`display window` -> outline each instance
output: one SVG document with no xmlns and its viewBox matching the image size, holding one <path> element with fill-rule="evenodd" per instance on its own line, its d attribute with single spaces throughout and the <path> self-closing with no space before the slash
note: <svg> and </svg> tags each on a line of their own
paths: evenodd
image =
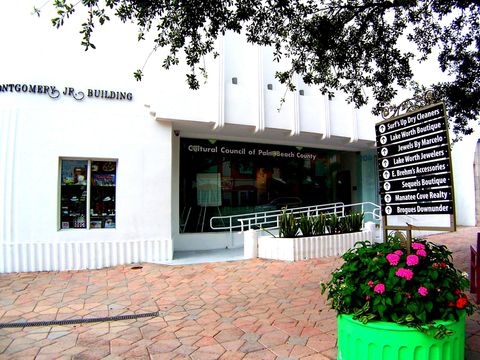
<svg viewBox="0 0 480 360">
<path fill-rule="evenodd" d="M 180 232 L 194 232 L 211 231 L 209 225 L 211 216 L 226 216 L 280 209 L 284 207 L 291 208 L 337 202 L 351 203 L 353 189 L 358 175 L 359 153 L 353 152 L 276 145 L 181 138 L 180 146 Z"/>
<path fill-rule="evenodd" d="M 115 199 L 117 162 L 110 160 L 82 160 L 60 159 L 61 174 L 60 183 L 60 229 L 79 229 L 112 228 L 116 228 L 116 214 Z"/>
</svg>

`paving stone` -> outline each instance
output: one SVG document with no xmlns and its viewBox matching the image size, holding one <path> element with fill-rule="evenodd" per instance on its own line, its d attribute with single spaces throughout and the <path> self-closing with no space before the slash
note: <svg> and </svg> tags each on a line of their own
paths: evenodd
<svg viewBox="0 0 480 360">
<path fill-rule="evenodd" d="M 288 335 L 280 331 L 273 331 L 263 334 L 258 341 L 267 347 L 267 348 L 282 344 L 283 344 L 287 341 L 288 337 Z"/>
<path fill-rule="evenodd" d="M 20 339 L 15 339 L 8 344 L 2 352 L 4 354 L 11 355 L 25 350 L 35 345 L 35 341 L 30 339 L 18 338 Z"/>
<path fill-rule="evenodd" d="M 201 347 L 214 345 L 218 344 L 214 337 L 206 336 L 203 337 L 195 343 L 195 346 Z"/>
<path fill-rule="evenodd" d="M 233 351 L 227 351 L 218 359 L 223 360 L 240 360 L 244 358 L 246 354 L 244 353 Z"/>
<path fill-rule="evenodd" d="M 241 330 L 237 328 L 231 328 L 233 329 L 228 329 L 220 331 L 217 335 L 214 336 L 215 340 L 219 342 L 220 343 L 233 341 L 241 339 L 242 337 L 245 333 Z"/>
<path fill-rule="evenodd" d="M 18 351 L 14 353 L 11 357 L 5 354 L 3 355 L 2 356 L 0 352 L 0 358 L 1 358 L 5 357 L 6 359 L 10 358 L 15 359 L 35 359 L 38 354 L 40 350 L 40 347 L 34 346 L 36 347 L 29 347 L 21 351 Z"/>
<path fill-rule="evenodd" d="M 247 341 L 253 342 L 258 340 L 260 337 L 260 335 L 255 333 L 250 333 L 246 332 L 241 338 Z"/>
<path fill-rule="evenodd" d="M 222 356 L 217 354 L 205 352 L 198 350 L 191 354 L 190 353 L 190 358 L 194 360 L 216 360 L 220 358 Z"/>
<path fill-rule="evenodd" d="M 180 347 L 182 344 L 176 339 L 172 339 L 170 340 L 159 340 L 154 342 L 150 345 L 149 346 L 148 345 L 149 353 L 169 353 Z"/>
<path fill-rule="evenodd" d="M 238 350 L 238 351 L 246 353 L 257 351 L 265 348 L 265 346 L 264 345 L 260 343 L 255 341 L 256 342 L 250 341 L 246 341 Z"/>
<path fill-rule="evenodd" d="M 276 357 L 273 353 L 267 350 L 261 350 L 259 351 L 251 352 L 245 355 L 244 360 L 274 360 Z"/>
<path fill-rule="evenodd" d="M 245 340 L 236 340 L 234 341 L 222 342 L 221 345 L 229 352 L 236 352 L 245 342 Z"/>
<path fill-rule="evenodd" d="M 480 354 L 480 335 L 474 335 L 466 339 L 466 346 L 469 351 L 479 352 Z"/>
<path fill-rule="evenodd" d="M 223 317 L 219 319 L 220 322 L 225 323 L 231 323 L 235 320 L 233 318 L 227 317 Z"/>
<path fill-rule="evenodd" d="M 294 345 L 286 344 L 282 344 L 269 348 L 269 350 L 273 353 L 279 358 L 288 358 L 288 357 L 293 349 L 294 347 Z"/>
<path fill-rule="evenodd" d="M 332 348 L 322 352 L 322 355 L 326 356 L 328 359 L 332 360 L 336 360 L 337 358 L 337 350 L 336 348 Z"/>
<path fill-rule="evenodd" d="M 302 358 L 302 360 L 330 360 L 332 359 L 322 354 L 318 353 L 317 354 L 313 354 Z"/>
<path fill-rule="evenodd" d="M 288 344 L 297 345 L 306 345 L 308 339 L 304 337 L 294 336 L 290 336 L 288 339 Z"/>
<path fill-rule="evenodd" d="M 181 354 L 187 356 L 198 350 L 198 348 L 197 346 L 181 345 L 181 346 L 175 349 L 174 352 L 176 354 Z"/>
<path fill-rule="evenodd" d="M 53 331 L 49 333 L 35 333 L 24 336 L 29 339 L 35 340 L 39 340 L 47 338 L 49 340 L 54 340 L 62 337 L 71 333 L 72 332 L 66 331 L 57 331 L 55 332 Z"/>
<path fill-rule="evenodd" d="M 290 357 L 295 358 L 302 358 L 309 355 L 314 354 L 316 351 L 308 347 L 301 345 L 295 345 L 290 354 Z"/>
<path fill-rule="evenodd" d="M 332 257 L 298 262 L 288 262 L 254 259 L 236 262 L 178 266 L 170 266 L 142 263 L 142 270 L 131 270 L 132 265 L 96 270 L 10 274 L 0 274 L 0 322 L 43 321 L 61 319 L 117 315 L 161 311 L 158 317 L 76 325 L 0 329 L 0 358 L 50 360 L 52 356 L 62 359 L 195 359 L 289 359 L 323 360 L 336 358 L 336 313 L 326 305 L 326 295 L 320 295 L 319 281 L 328 281 L 330 272 L 342 264 L 339 258 Z M 453 252 L 454 263 L 461 271 L 468 271 L 469 246 L 475 243 L 480 228 L 460 228 L 456 233 L 435 235 L 434 242 L 446 244 Z M 480 352 L 480 311 L 467 318 L 466 359 L 477 359 Z"/>
</svg>

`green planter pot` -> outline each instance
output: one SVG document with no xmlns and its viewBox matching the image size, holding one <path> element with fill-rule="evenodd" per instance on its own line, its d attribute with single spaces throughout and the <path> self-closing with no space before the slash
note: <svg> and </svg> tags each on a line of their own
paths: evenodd
<svg viewBox="0 0 480 360">
<path fill-rule="evenodd" d="M 465 316 L 455 322 L 439 321 L 436 324 L 443 324 L 450 330 L 454 331 L 453 335 L 447 336 L 442 339 L 436 339 L 413 328 L 388 322 L 371 322 L 364 324 L 352 319 L 352 315 L 338 315 L 338 360 L 368 359 L 375 360 L 391 359 L 400 360 L 463 360 L 465 344 Z"/>
</svg>

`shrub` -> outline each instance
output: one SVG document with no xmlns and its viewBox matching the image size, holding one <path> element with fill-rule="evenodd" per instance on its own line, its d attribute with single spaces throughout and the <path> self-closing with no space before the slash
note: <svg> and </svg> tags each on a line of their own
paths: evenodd
<svg viewBox="0 0 480 360">
<path fill-rule="evenodd" d="M 305 214 L 301 214 L 299 219 L 296 220 L 292 212 L 287 212 L 287 208 L 283 208 L 282 214 L 280 215 L 279 222 L 279 237 L 314 236 L 325 235 L 326 233 L 333 234 L 356 232 L 361 230 L 363 223 L 364 214 L 355 212 L 343 217 L 340 217 L 335 214 L 329 214 L 327 215 L 322 213 L 317 216 L 308 216 Z"/>
<path fill-rule="evenodd" d="M 294 216 L 291 212 L 287 214 L 287 208 L 284 208 L 282 213 L 280 216 L 279 233 L 279 237 L 284 237 L 289 238 L 296 237 L 298 232 L 299 228 L 298 224 Z"/>
<path fill-rule="evenodd" d="M 301 214 L 300 218 L 298 220 L 298 226 L 302 234 L 302 236 L 311 236 L 313 235 L 314 219 L 313 217 L 310 217 L 305 214 Z"/>
<path fill-rule="evenodd" d="M 351 220 L 350 215 L 345 215 L 347 216 L 341 217 L 339 219 L 338 233 L 348 233 L 352 231 L 351 228 Z"/>
<path fill-rule="evenodd" d="M 397 238 L 392 238 L 384 243 L 359 242 L 342 256 L 344 263 L 340 268 L 333 272 L 331 280 L 326 284 L 322 284 L 322 293 L 328 290 L 328 297 L 332 307 L 340 314 L 353 314 L 353 318 L 364 323 L 374 320 L 393 322 L 416 328 L 423 332 L 433 329 L 436 337 L 448 336 L 448 331 L 441 325 L 434 325 L 434 320 L 457 320 L 464 310 L 470 315 L 474 308 L 462 291 L 468 287 L 469 281 L 462 273 L 455 269 L 451 261 L 451 253 L 444 245 L 436 245 L 421 239 L 415 239 L 409 249 L 404 248 Z"/>
<path fill-rule="evenodd" d="M 322 213 L 317 216 L 313 217 L 312 218 L 312 224 L 313 230 L 312 228 L 313 234 L 314 236 L 323 235 L 326 233 L 327 220 L 328 216 Z"/>
<path fill-rule="evenodd" d="M 350 231 L 353 232 L 357 232 L 361 231 L 363 225 L 364 217 L 364 213 L 355 212 L 351 212 L 353 213 L 349 214 L 350 222 L 350 227 L 351 227 Z"/>
<path fill-rule="evenodd" d="M 327 223 L 326 228 L 327 226 L 328 233 L 333 234 L 339 233 L 340 231 L 340 218 L 335 214 L 330 214 L 327 219 Z"/>
</svg>

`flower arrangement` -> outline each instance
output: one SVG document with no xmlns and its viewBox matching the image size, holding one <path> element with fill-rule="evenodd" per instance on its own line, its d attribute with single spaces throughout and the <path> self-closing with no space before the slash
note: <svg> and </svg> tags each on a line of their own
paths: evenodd
<svg viewBox="0 0 480 360">
<path fill-rule="evenodd" d="M 342 256 L 344 262 L 342 266 L 333 272 L 331 280 L 322 286 L 322 294 L 328 289 L 328 298 L 331 302 L 331 306 L 340 314 L 353 314 L 353 318 L 364 323 L 374 320 L 398 323 L 413 327 L 423 332 L 433 330 L 435 338 L 440 338 L 450 334 L 444 326 L 435 324 L 435 320 L 457 320 L 465 313 L 472 314 L 475 306 L 470 303 L 462 291 L 468 287 L 469 283 L 466 275 L 455 269 L 451 261 L 451 253 L 446 246 L 433 244 L 422 239 L 414 239 L 409 249 L 397 238 L 391 237 L 386 243 L 360 242 Z"/>
</svg>

